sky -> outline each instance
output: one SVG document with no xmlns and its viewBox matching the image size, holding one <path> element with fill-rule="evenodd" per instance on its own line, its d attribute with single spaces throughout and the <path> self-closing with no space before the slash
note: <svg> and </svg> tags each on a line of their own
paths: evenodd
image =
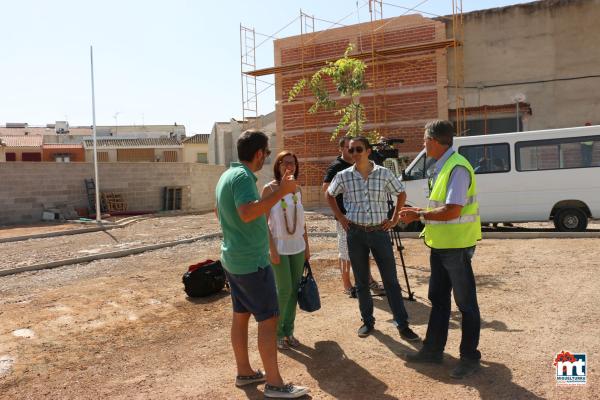
<svg viewBox="0 0 600 400">
<path fill-rule="evenodd" d="M 299 10 L 315 17 L 315 30 L 323 30 L 333 26 L 328 21 L 349 25 L 370 20 L 368 0 L 238 0 L 205 1 L 179 0 L 105 0 L 101 1 L 83 0 L 0 0 L 0 125 L 9 122 L 23 122 L 39 126 L 59 120 L 67 120 L 71 126 L 92 124 L 90 61 L 90 46 L 93 46 L 96 113 L 96 125 L 129 125 L 172 124 L 185 125 L 188 136 L 197 133 L 210 133 L 214 121 L 228 121 L 242 116 L 240 64 L 240 25 L 255 29 L 257 49 L 256 54 L 257 69 L 273 66 L 273 41 L 264 35 L 272 35 L 288 24 L 287 28 L 276 34 L 277 39 L 300 34 Z M 439 15 L 452 14 L 452 0 L 384 0 L 383 17 L 387 18 L 406 14 L 405 7 Z M 268 83 L 273 83 L 273 76 L 261 77 L 266 83 L 259 82 L 258 109 L 260 115 L 274 111 L 274 94 Z M 515 0 L 463 0 L 463 12 L 520 3 Z"/>
</svg>

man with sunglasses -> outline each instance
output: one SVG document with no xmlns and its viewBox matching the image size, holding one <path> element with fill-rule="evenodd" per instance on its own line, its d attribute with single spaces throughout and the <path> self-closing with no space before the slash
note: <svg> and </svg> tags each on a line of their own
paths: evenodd
<svg viewBox="0 0 600 400">
<path fill-rule="evenodd" d="M 396 325 L 402 338 L 409 341 L 420 341 L 419 337 L 409 327 L 407 314 L 403 301 L 397 275 L 394 253 L 388 231 L 399 222 L 399 210 L 403 207 L 406 197 L 402 183 L 386 168 L 377 165 L 369 159 L 372 150 L 367 138 L 360 136 L 351 139 L 349 150 L 355 165 L 338 173 L 329 186 L 326 196 L 329 204 L 339 222 L 347 232 L 347 241 L 350 259 L 356 282 L 356 288 L 363 325 L 358 329 L 358 337 L 366 337 L 374 330 L 373 302 L 369 287 L 369 253 L 372 253 L 379 270 Z M 397 196 L 396 208 L 391 221 L 387 219 L 388 210 L 387 195 Z M 341 193 L 343 193 L 344 205 L 347 211 L 346 216 L 341 212 L 334 197 Z"/>
<path fill-rule="evenodd" d="M 216 211 L 223 234 L 223 241 L 221 247 L 221 260 L 229 280 L 233 310 L 233 318 L 231 332 L 231 340 L 237 367 L 237 375 L 235 383 L 237 387 L 265 382 L 265 397 L 294 398 L 300 397 L 309 392 L 307 388 L 284 383 L 279 371 L 277 357 L 276 331 L 279 313 L 278 302 L 274 276 L 270 263 L 268 230 L 266 216 L 274 205 L 289 193 L 295 193 L 297 185 L 293 175 L 286 171 L 282 178 L 278 189 L 261 199 L 256 186 L 257 176 L 254 174 L 262 168 L 266 159 L 271 152 L 268 148 L 268 138 L 263 132 L 251 130 L 242 133 L 237 142 L 237 151 L 240 162 L 232 162 L 230 168 L 221 175 L 216 188 Z M 266 373 L 252 368 L 249 360 L 248 349 L 248 324 L 251 314 L 258 323 L 258 348 Z"/>
<path fill-rule="evenodd" d="M 336 226 L 338 242 L 338 247 L 340 267 L 345 294 L 352 298 L 356 298 L 356 287 L 352 285 L 350 277 L 350 271 L 351 267 L 348 252 L 346 231 L 336 219 Z M 354 162 L 352 156 L 349 152 L 349 145 L 352 138 L 348 136 L 344 136 L 339 139 L 339 150 L 340 154 L 329 166 L 326 171 L 322 188 L 325 193 L 336 175 L 341 171 L 352 166 Z M 385 295 L 385 289 L 370 275 L 370 282 L 369 286 L 373 295 Z M 343 194 L 336 195 L 336 202 L 342 214 L 347 214 L 343 204 Z"/>
</svg>

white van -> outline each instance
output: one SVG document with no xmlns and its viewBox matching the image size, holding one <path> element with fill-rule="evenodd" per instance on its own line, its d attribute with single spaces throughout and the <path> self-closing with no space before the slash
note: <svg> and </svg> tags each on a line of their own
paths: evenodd
<svg viewBox="0 0 600 400">
<path fill-rule="evenodd" d="M 481 222 L 523 222 L 552 220 L 559 231 L 585 231 L 589 218 L 600 218 L 600 125 L 582 127 L 476 136 L 455 137 L 453 148 L 469 160 L 476 173 Z M 435 159 L 427 158 L 424 149 L 402 173 L 402 179 L 406 186 L 407 204 L 425 208 L 428 203 L 428 177 L 433 171 Z"/>
</svg>

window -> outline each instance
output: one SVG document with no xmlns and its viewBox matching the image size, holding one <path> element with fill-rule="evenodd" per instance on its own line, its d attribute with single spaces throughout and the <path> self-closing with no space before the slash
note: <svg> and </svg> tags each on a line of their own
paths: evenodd
<svg viewBox="0 0 600 400">
<path fill-rule="evenodd" d="M 469 129 L 467 135 L 471 136 L 475 135 L 488 134 L 509 133 L 523 130 L 523 126 L 521 118 L 519 116 L 518 126 L 517 130 L 517 124 L 516 117 L 509 117 L 507 118 L 492 118 L 485 120 L 481 120 L 467 121 L 467 129 Z"/>
<path fill-rule="evenodd" d="M 6 160 L 7 162 L 12 161 L 16 161 L 16 153 L 12 152 L 8 153 L 6 153 Z"/>
<path fill-rule="evenodd" d="M 528 141 L 516 143 L 517 165 L 517 171 L 523 171 L 548 170 L 594 167 L 600 166 L 600 136 L 589 136 L 584 137 Z"/>
<path fill-rule="evenodd" d="M 408 172 L 405 176 L 405 180 L 414 180 L 425 179 L 429 177 L 433 172 L 435 164 L 435 159 L 431 158 L 427 158 L 426 154 L 424 152 L 422 155 L 414 165 Z"/>
<path fill-rule="evenodd" d="M 475 174 L 498 173 L 506 172 L 510 171 L 510 154 L 509 145 L 506 143 L 502 143 L 498 144 L 474 145 L 460 147 L 458 151 L 462 155 L 470 162 L 474 170 Z"/>
<path fill-rule="evenodd" d="M 67 154 L 55 153 L 53 156 L 55 160 L 55 162 L 70 162 L 71 160 L 71 154 Z"/>
<path fill-rule="evenodd" d="M 109 153 L 105 151 L 101 151 L 97 152 L 97 161 L 100 162 L 108 162 L 109 160 Z"/>
<path fill-rule="evenodd" d="M 469 136 L 489 134 L 508 133 L 517 131 L 517 125 L 516 116 L 512 117 L 479 119 L 471 119 L 466 121 L 466 135 Z M 523 131 L 523 125 L 521 117 L 519 117 L 519 131 Z M 452 122 L 456 125 L 456 121 Z"/>
<path fill-rule="evenodd" d="M 197 153 L 197 163 L 208 163 L 207 153 Z"/>
<path fill-rule="evenodd" d="M 166 162 L 177 162 L 177 151 L 164 151 L 163 154 L 163 161 Z"/>
<path fill-rule="evenodd" d="M 41 153 L 25 152 L 23 152 L 21 156 L 22 157 L 22 161 L 28 161 L 37 162 L 41 161 Z"/>
</svg>

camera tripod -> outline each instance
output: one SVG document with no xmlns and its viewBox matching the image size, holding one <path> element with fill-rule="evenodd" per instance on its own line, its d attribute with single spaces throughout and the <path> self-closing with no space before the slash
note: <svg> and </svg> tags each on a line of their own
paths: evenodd
<svg viewBox="0 0 600 400">
<path fill-rule="evenodd" d="M 404 247 L 401 240 L 399 228 L 397 226 L 392 228 L 388 232 L 392 245 L 394 245 L 400 256 L 401 263 L 405 279 L 408 297 L 405 299 L 411 301 L 416 301 L 414 294 L 411 289 L 407 273 L 406 266 L 403 255 L 403 251 Z M 392 196 L 388 194 L 388 216 L 393 215 L 394 210 L 395 208 Z"/>
</svg>

